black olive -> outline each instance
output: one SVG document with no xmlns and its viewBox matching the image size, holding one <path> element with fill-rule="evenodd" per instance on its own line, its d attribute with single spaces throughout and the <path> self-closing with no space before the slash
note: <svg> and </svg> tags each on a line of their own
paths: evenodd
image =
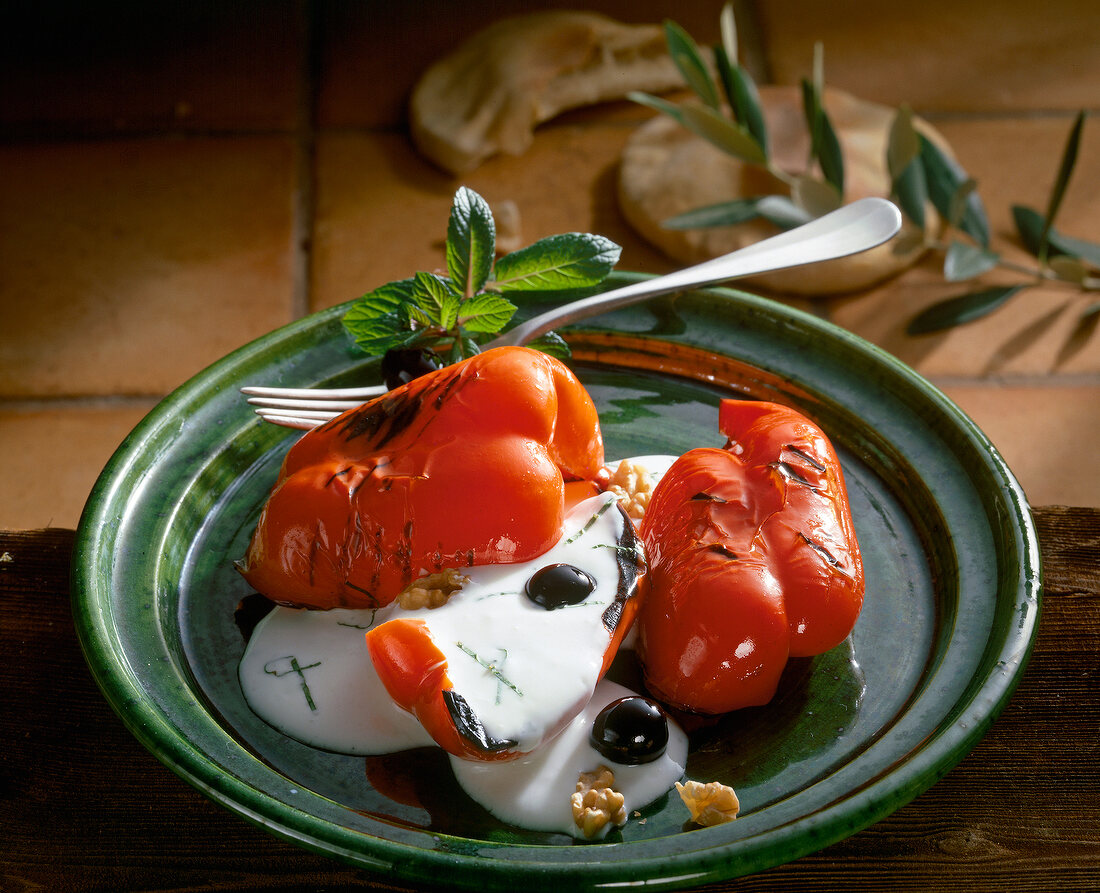
<svg viewBox="0 0 1100 893">
<path fill-rule="evenodd" d="M 387 388 L 393 389 L 423 375 L 441 368 L 445 365 L 441 358 L 430 349 L 410 348 L 394 349 L 387 351 L 383 356 L 381 364 L 381 372 Z"/>
<path fill-rule="evenodd" d="M 531 601 L 548 610 L 556 609 L 582 603 L 595 588 L 596 583 L 593 577 L 583 570 L 572 565 L 562 563 L 546 566 L 534 573 L 528 580 L 525 587 L 526 594 Z"/>
<path fill-rule="evenodd" d="M 631 696 L 618 699 L 609 704 L 597 715 L 590 732 L 590 744 L 603 756 L 613 762 L 623 765 L 633 765 L 647 763 L 658 759 L 665 751 L 668 741 L 668 721 L 660 707 L 650 699 L 640 696 Z"/>
</svg>

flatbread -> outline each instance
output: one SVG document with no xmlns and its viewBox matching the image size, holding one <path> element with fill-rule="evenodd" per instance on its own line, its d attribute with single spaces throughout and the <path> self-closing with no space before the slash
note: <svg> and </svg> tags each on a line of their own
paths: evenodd
<svg viewBox="0 0 1100 893">
<path fill-rule="evenodd" d="M 682 79 L 668 53 L 662 28 L 654 24 L 629 25 L 595 13 L 571 11 L 547 11 L 502 19 L 482 30 L 433 65 L 421 76 L 411 96 L 409 117 L 412 139 L 420 152 L 453 175 L 469 172 L 496 153 L 520 155 L 531 145 L 535 126 L 566 110 L 621 98 L 631 91 L 662 92 L 682 85 Z"/>
<path fill-rule="evenodd" d="M 661 222 L 686 211 L 738 198 L 786 193 L 786 187 L 770 173 L 738 161 L 662 114 L 641 125 L 628 141 L 622 154 L 617 191 L 622 214 L 637 232 L 679 264 L 691 265 L 729 252 L 779 232 L 770 222 L 759 220 L 728 227 L 687 230 L 666 229 Z M 845 201 L 890 194 L 890 179 L 886 166 L 886 145 L 895 109 L 858 99 L 840 90 L 826 89 L 824 105 L 840 140 L 845 162 Z M 889 243 L 859 255 L 760 276 L 750 281 L 770 291 L 808 296 L 848 292 L 867 288 L 891 277 L 915 263 L 925 250 L 913 225 L 907 222 L 904 231 Z M 801 91 L 796 87 L 764 86 L 760 90 L 773 161 L 784 171 L 801 172 L 809 155 L 809 138 L 804 125 Z M 914 118 L 914 126 L 944 149 L 947 142 L 926 123 Z M 937 217 L 930 218 L 931 227 L 939 226 Z"/>
</svg>

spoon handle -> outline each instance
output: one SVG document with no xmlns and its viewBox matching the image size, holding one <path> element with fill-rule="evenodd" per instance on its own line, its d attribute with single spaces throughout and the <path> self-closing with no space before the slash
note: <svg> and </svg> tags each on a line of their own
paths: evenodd
<svg viewBox="0 0 1100 893">
<path fill-rule="evenodd" d="M 890 201 L 865 197 L 803 225 L 730 253 L 666 275 L 633 283 L 611 291 L 585 298 L 532 318 L 504 333 L 487 346 L 523 345 L 557 327 L 639 302 L 648 298 L 685 289 L 713 285 L 731 280 L 838 258 L 869 250 L 892 238 L 901 227 L 901 214 Z"/>
</svg>

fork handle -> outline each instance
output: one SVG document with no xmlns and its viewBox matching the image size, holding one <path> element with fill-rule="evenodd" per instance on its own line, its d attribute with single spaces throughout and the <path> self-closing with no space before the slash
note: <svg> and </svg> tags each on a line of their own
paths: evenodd
<svg viewBox="0 0 1100 893">
<path fill-rule="evenodd" d="M 838 258 L 869 250 L 891 239 L 901 227 L 901 214 L 890 201 L 873 197 L 858 200 L 796 228 L 691 267 L 589 297 L 534 317 L 512 328 L 486 346 L 523 345 L 557 327 L 636 303 L 649 298 L 685 289 L 713 285 L 731 280 Z"/>
</svg>

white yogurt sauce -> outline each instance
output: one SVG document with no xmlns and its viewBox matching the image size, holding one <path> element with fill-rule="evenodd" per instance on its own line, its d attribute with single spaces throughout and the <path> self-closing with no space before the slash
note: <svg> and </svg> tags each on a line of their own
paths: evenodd
<svg viewBox="0 0 1100 893">
<path fill-rule="evenodd" d="M 632 693 L 607 681 L 597 684 L 611 633 L 601 619 L 619 589 L 618 545 L 626 522 L 609 493 L 581 502 L 567 516 L 561 541 L 529 564 L 463 568 L 470 581 L 440 609 L 405 610 L 395 604 L 376 610 L 307 610 L 276 606 L 255 629 L 239 667 L 240 683 L 249 706 L 271 726 L 313 747 L 356 755 L 376 755 L 434 743 L 416 719 L 392 701 L 376 673 L 364 640 L 365 631 L 396 617 L 415 617 L 429 624 L 434 644 L 444 653 L 453 690 L 464 697 L 492 738 L 515 741 L 523 756 L 510 762 L 451 759 L 458 782 L 468 794 L 501 819 L 529 829 L 577 833 L 568 803 L 580 773 L 608 764 L 630 810 L 641 808 L 668 790 L 683 773 L 687 752 L 686 736 L 671 720 L 667 753 L 655 762 L 625 767 L 600 756 L 588 743 L 588 732 L 597 713 L 612 700 Z M 524 584 L 536 570 L 554 563 L 570 563 L 590 573 L 597 588 L 580 604 L 547 611 L 524 595 Z M 635 459 L 659 478 L 671 463 L 671 456 Z"/>
<path fill-rule="evenodd" d="M 669 740 L 663 755 L 649 763 L 630 765 L 615 763 L 595 750 L 588 741 L 594 719 L 605 706 L 618 698 L 633 696 L 635 692 L 607 680 L 602 680 L 585 709 L 573 719 L 563 732 L 533 753 L 507 763 L 486 763 L 450 757 L 456 779 L 467 794 L 501 820 L 527 829 L 579 835 L 571 813 L 570 797 L 582 772 L 591 772 L 604 764 L 614 772 L 614 789 L 623 794 L 627 813 L 644 807 L 666 793 L 683 775 L 688 753 L 687 736 L 673 721 L 669 721 Z"/>
</svg>

